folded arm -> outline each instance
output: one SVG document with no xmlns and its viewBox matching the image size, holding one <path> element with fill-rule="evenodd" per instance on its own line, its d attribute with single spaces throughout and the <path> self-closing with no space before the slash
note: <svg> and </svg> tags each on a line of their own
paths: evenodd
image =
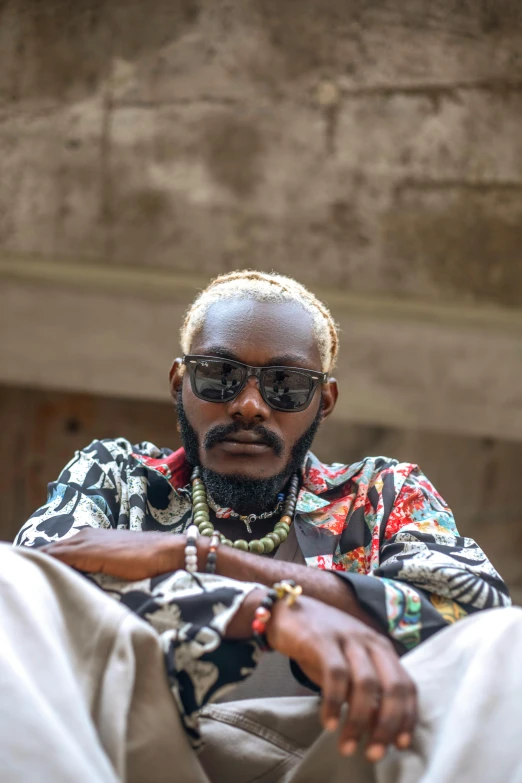
<svg viewBox="0 0 522 783">
<path fill-rule="evenodd" d="M 390 637 L 400 652 L 410 649 L 440 629 L 474 611 L 510 604 L 507 588 L 482 551 L 472 540 L 459 536 L 451 511 L 432 485 L 415 466 L 393 464 L 379 475 L 368 488 L 367 503 L 357 508 L 357 513 L 364 512 L 362 526 L 371 536 L 370 545 L 345 554 L 335 553 L 332 571 L 261 557 L 223 547 L 218 552 L 217 573 L 243 581 L 253 581 L 269 586 L 285 577 L 300 582 L 307 595 L 355 617 L 373 629 Z M 102 572 L 125 579 L 135 580 L 164 574 L 184 567 L 185 536 L 172 533 L 135 532 L 117 529 L 119 516 L 118 501 L 125 487 L 117 470 L 109 470 L 87 451 L 78 453 L 51 488 L 48 502 L 34 514 L 18 535 L 16 544 L 40 547 L 72 566 L 87 572 Z M 208 540 L 200 539 L 200 570 L 204 570 Z M 351 510 L 344 530 L 353 530 Z"/>
</svg>

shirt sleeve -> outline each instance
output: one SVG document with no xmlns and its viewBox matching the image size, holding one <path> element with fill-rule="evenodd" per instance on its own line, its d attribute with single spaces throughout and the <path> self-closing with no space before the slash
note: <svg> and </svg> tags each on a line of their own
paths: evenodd
<svg viewBox="0 0 522 783">
<path fill-rule="evenodd" d="M 191 742 L 196 748 L 201 742 L 198 726 L 199 713 L 204 705 L 219 698 L 249 676 L 253 672 L 262 653 L 253 641 L 228 640 L 224 638 L 225 631 L 247 595 L 261 585 L 241 582 L 217 575 L 203 574 L 192 575 L 185 571 L 179 571 L 138 582 L 127 582 L 104 575 L 89 575 L 102 589 L 125 605 L 153 627 L 158 634 L 163 651 L 169 684 Z"/>
<path fill-rule="evenodd" d="M 117 527 L 122 487 L 121 464 L 126 456 L 126 447 L 131 445 L 123 440 L 110 442 L 95 441 L 75 455 L 62 471 L 56 481 L 52 482 L 48 485 L 48 495 L 46 503 L 32 514 L 15 538 L 15 545 L 38 547 L 73 535 L 84 527 L 107 528 Z"/>
<path fill-rule="evenodd" d="M 400 465 L 398 470 L 387 471 L 379 482 L 381 486 L 378 508 L 382 510 L 382 515 L 372 515 L 366 522 L 374 527 L 374 542 L 378 555 L 368 575 L 336 571 L 339 576 L 349 581 L 362 607 L 379 622 L 391 637 L 409 650 L 444 627 L 479 610 L 511 605 L 507 587 L 482 550 L 473 540 L 459 535 L 451 510 L 430 482 L 415 465 L 401 473 Z"/>
</svg>

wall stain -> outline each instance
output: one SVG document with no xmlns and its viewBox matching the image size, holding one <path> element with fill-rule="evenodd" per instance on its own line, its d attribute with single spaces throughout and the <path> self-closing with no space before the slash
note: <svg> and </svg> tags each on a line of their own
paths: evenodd
<svg viewBox="0 0 522 783">
<path fill-rule="evenodd" d="M 156 0 L 152 11 L 148 3 L 102 0 L 54 0 L 48 3 L 37 0 L 20 0 L 15 3 L 0 4 L 0 29 L 5 17 L 9 22 L 16 41 L 16 78 L 1 84 L 5 97 L 11 100 L 20 100 L 34 97 L 68 101 L 78 100 L 96 93 L 101 83 L 109 79 L 112 71 L 114 57 L 133 62 L 176 40 L 197 22 L 200 12 L 199 0 Z"/>
<path fill-rule="evenodd" d="M 411 275 L 420 272 L 444 295 L 517 307 L 522 306 L 522 201 L 520 197 L 520 187 L 496 188 L 476 185 L 439 188 L 435 182 L 433 189 L 426 187 L 401 193 L 381 223 L 384 242 L 383 252 L 389 260 L 396 281 L 399 285 Z"/>
<path fill-rule="evenodd" d="M 260 167 L 261 159 L 264 147 L 262 135 L 255 121 L 245 117 L 239 118 L 226 115 L 220 115 L 207 122 L 203 132 L 202 143 L 204 159 L 214 179 L 240 197 L 251 195 L 261 175 Z"/>
</svg>

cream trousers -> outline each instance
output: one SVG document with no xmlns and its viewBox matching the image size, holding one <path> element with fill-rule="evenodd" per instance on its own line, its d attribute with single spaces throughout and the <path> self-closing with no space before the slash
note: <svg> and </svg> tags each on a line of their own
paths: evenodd
<svg viewBox="0 0 522 783">
<path fill-rule="evenodd" d="M 413 749 L 403 754 L 393 751 L 375 768 L 359 756 L 343 760 L 336 751 L 336 737 L 321 731 L 317 714 L 318 698 L 304 697 L 239 701 L 206 707 L 201 718 L 205 747 L 198 755 L 190 748 L 166 680 L 161 651 L 155 634 L 150 627 L 71 570 L 43 554 L 2 544 L 0 548 L 0 780 L 10 783 L 200 783 L 303 783 L 311 781 L 341 783 L 522 783 L 522 609 L 500 609 L 479 613 L 446 629 L 402 659 L 418 686 L 421 713 Z"/>
</svg>

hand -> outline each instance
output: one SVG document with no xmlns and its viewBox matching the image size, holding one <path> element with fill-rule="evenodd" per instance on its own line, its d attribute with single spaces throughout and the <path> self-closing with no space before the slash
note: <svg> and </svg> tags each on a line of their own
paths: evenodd
<svg viewBox="0 0 522 783">
<path fill-rule="evenodd" d="M 406 749 L 410 744 L 416 717 L 416 694 L 415 685 L 402 666 L 390 641 L 358 620 L 345 613 L 313 599 L 301 596 L 293 606 L 289 607 L 282 601 L 277 602 L 267 629 L 267 637 L 271 646 L 286 656 L 295 660 L 307 676 L 322 689 L 322 705 L 321 718 L 324 729 L 335 730 L 339 724 L 342 704 L 348 702 L 347 716 L 340 733 L 339 750 L 346 755 L 352 755 L 364 733 L 369 735 L 366 751 L 367 760 L 375 762 L 383 757 L 389 744 L 393 743 L 400 749 Z"/>
<path fill-rule="evenodd" d="M 126 530 L 109 530 L 86 528 L 71 537 L 42 547 L 37 550 L 47 554 L 76 569 L 90 573 L 102 573 L 130 581 L 136 581 L 168 573 L 184 566 L 185 537 L 157 532 L 134 532 Z"/>
</svg>

